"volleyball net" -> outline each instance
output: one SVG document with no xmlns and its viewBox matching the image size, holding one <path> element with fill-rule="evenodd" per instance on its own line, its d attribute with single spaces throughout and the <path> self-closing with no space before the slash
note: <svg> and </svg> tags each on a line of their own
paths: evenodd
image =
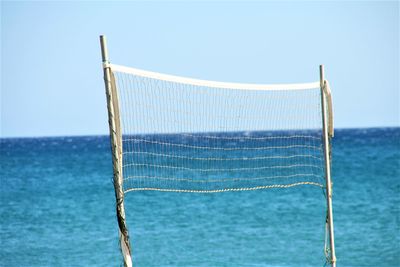
<svg viewBox="0 0 400 267">
<path fill-rule="evenodd" d="M 131 266 L 132 262 L 128 230 L 125 219 L 124 194 L 133 191 L 144 191 L 148 190 L 193 193 L 213 193 L 295 187 L 301 185 L 322 187 L 326 193 L 327 201 L 327 232 L 330 241 L 325 250 L 330 263 L 335 266 L 330 173 L 330 140 L 333 135 L 333 115 L 329 83 L 324 79 L 322 65 L 320 71 L 320 81 L 310 83 L 269 85 L 215 82 L 168 75 L 126 67 L 109 63 L 104 38 L 101 36 L 104 75 L 105 79 L 113 164 L 114 181 L 121 246 L 125 266 Z"/>
<path fill-rule="evenodd" d="M 324 186 L 324 167 L 321 107 L 321 91 L 319 82 L 301 84 L 273 85 L 237 84 L 205 81 L 160 74 L 110 64 L 118 97 L 122 144 L 123 187 L 125 192 L 137 190 L 151 190 L 206 193 L 288 187 L 299 185 Z"/>
</svg>

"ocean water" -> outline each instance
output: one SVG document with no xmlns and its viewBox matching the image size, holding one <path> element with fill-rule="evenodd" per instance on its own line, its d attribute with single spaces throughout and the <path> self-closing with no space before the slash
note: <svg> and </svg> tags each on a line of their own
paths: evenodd
<svg viewBox="0 0 400 267">
<path fill-rule="evenodd" d="M 121 262 L 118 241 L 109 139 L 104 137 L 72 137 L 0 139 L 0 173 L 1 177 L 0 198 L 0 266 L 120 266 Z M 230 192 L 218 194 L 196 194 L 149 192 L 131 192 L 126 195 L 126 206 L 135 266 L 324 266 L 325 258 L 323 253 L 326 206 L 322 190 L 314 186 L 300 186 L 288 189 L 274 189 L 245 192 Z M 400 128 L 336 129 L 333 145 L 333 200 L 336 248 L 338 266 L 356 267 L 361 266 L 400 266 Z"/>
</svg>

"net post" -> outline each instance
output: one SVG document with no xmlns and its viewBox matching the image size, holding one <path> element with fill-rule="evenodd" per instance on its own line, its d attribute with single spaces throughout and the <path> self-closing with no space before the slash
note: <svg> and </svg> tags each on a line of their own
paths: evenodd
<svg viewBox="0 0 400 267">
<path fill-rule="evenodd" d="M 327 208 L 328 212 L 327 217 L 327 222 L 329 227 L 330 247 L 331 266 L 336 267 L 336 259 L 334 239 L 333 211 L 332 210 L 332 184 L 331 179 L 330 144 L 329 126 L 328 117 L 326 106 L 327 102 L 325 91 L 326 82 L 324 78 L 324 65 L 319 65 L 320 77 L 321 102 L 322 114 L 322 128 L 323 132 L 322 134 L 324 145 L 324 154 L 325 170 L 326 188 Z"/>
<path fill-rule="evenodd" d="M 119 231 L 120 245 L 123 256 L 125 267 L 132 267 L 131 247 L 130 246 L 128 229 L 126 223 L 124 205 L 124 194 L 122 184 L 123 179 L 122 176 L 122 138 L 120 124 L 118 98 L 112 73 L 111 68 L 108 66 L 109 62 L 106 39 L 105 35 L 100 35 L 100 41 L 102 58 L 106 95 L 107 99 L 108 119 L 111 145 L 113 168 L 113 181 L 116 199 L 116 208 Z"/>
</svg>

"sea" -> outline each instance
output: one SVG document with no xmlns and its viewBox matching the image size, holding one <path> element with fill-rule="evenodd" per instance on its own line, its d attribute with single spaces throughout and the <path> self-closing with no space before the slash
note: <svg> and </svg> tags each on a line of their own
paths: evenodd
<svg viewBox="0 0 400 267">
<path fill-rule="evenodd" d="M 0 139 L 0 266 L 8 267 L 35 266 L 122 266 L 122 259 L 119 248 L 109 136 L 84 136 L 80 137 L 11 138 Z M 255 266 L 276 267 L 327 266 L 324 250 L 325 237 L 326 204 L 323 190 L 315 186 L 298 186 L 292 188 L 206 194 L 151 192 L 128 192 L 125 197 L 127 218 L 131 241 L 134 266 Z M 357 267 L 361 266 L 386 267 L 400 266 L 400 128 L 366 128 L 362 129 L 339 129 L 335 131 L 332 148 L 333 207 L 337 266 Z"/>
</svg>

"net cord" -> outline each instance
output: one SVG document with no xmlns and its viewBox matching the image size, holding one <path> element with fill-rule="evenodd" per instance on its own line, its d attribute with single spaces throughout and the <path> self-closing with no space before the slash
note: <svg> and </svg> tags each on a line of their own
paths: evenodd
<svg viewBox="0 0 400 267">
<path fill-rule="evenodd" d="M 280 188 L 288 188 L 297 186 L 302 185 L 310 185 L 319 187 L 323 188 L 323 185 L 320 184 L 315 182 L 300 182 L 296 183 L 282 185 L 280 184 L 275 185 L 261 186 L 254 187 L 240 188 L 229 188 L 225 189 L 207 190 L 197 190 L 175 189 L 153 188 L 131 188 L 127 190 L 123 191 L 125 193 L 133 191 L 156 191 L 167 192 L 188 193 L 216 193 L 229 192 L 246 191 L 250 191 L 263 189 Z"/>
<path fill-rule="evenodd" d="M 237 83 L 232 83 L 215 81 L 203 80 L 177 76 L 147 71 L 139 69 L 108 63 L 104 63 L 102 67 L 110 67 L 114 71 L 120 72 L 153 79 L 189 85 L 206 87 L 226 89 L 247 90 L 270 90 L 274 91 L 281 90 L 304 90 L 315 89 L 320 87 L 320 82 L 301 83 L 295 84 L 259 84 Z"/>
<path fill-rule="evenodd" d="M 330 138 L 334 137 L 334 127 L 333 114 L 333 110 L 332 97 L 329 82 L 326 80 L 324 80 L 324 85 L 323 89 L 326 97 L 328 118 L 328 134 Z"/>
<path fill-rule="evenodd" d="M 119 99 L 115 82 L 114 74 L 110 70 L 110 75 L 111 95 L 112 93 L 111 101 L 113 114 L 111 117 L 114 126 L 113 135 L 115 134 L 114 138 L 116 142 L 116 146 L 115 150 L 116 158 L 113 158 L 114 166 L 117 170 L 114 169 L 114 186 L 116 194 L 117 210 L 117 216 L 119 228 L 120 241 L 120 245 L 121 249 L 124 259 L 124 265 L 127 267 L 131 267 L 132 265 L 131 249 L 130 245 L 128 228 L 126 223 L 124 203 L 123 180 L 123 163 L 122 156 L 123 158 L 122 143 L 122 137 L 120 116 L 119 103 Z"/>
</svg>

